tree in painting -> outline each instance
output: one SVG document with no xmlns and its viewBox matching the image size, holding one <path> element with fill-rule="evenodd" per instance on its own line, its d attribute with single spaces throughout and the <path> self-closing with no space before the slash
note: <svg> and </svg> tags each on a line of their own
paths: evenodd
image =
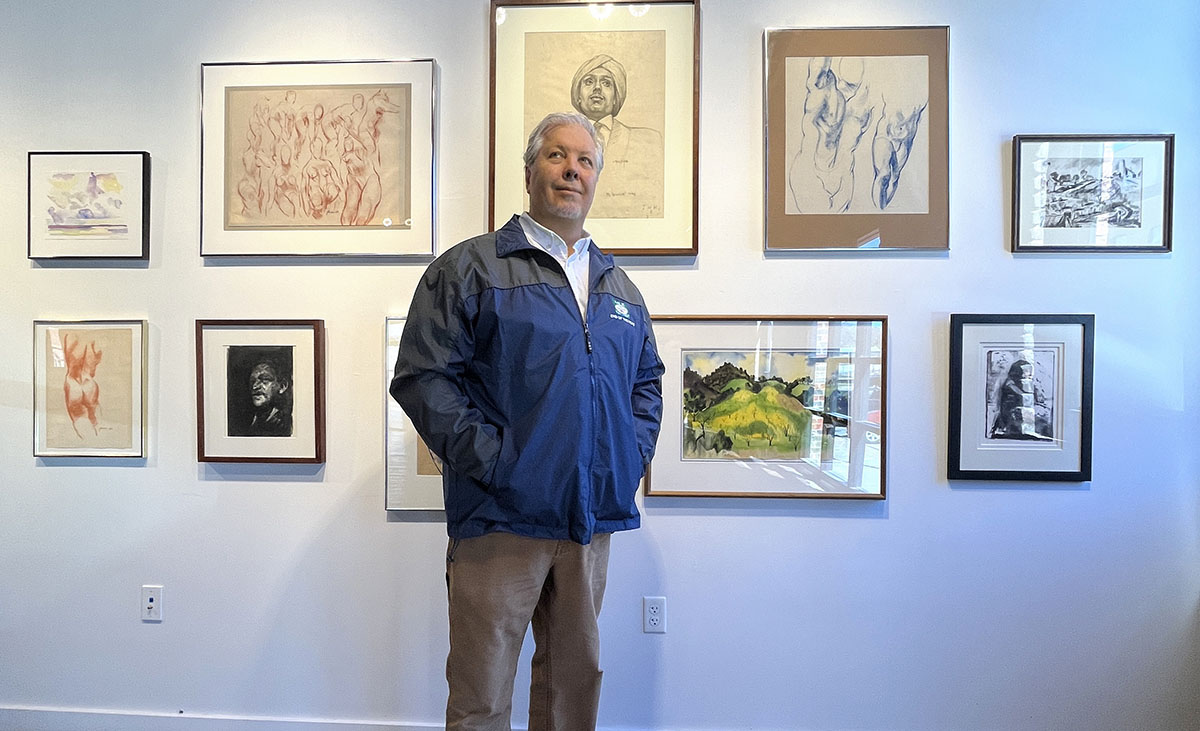
<svg viewBox="0 0 1200 731">
<path fill-rule="evenodd" d="M 772 351 L 765 356 L 772 367 L 759 369 L 756 377 L 745 366 L 764 357 L 762 352 L 684 352 L 683 391 L 684 430 L 682 457 L 703 459 L 718 458 L 736 459 L 755 457 L 762 459 L 795 460 L 808 456 L 814 417 L 825 419 L 823 398 L 814 398 L 813 382 L 819 359 L 813 355 L 799 352 Z"/>
</svg>

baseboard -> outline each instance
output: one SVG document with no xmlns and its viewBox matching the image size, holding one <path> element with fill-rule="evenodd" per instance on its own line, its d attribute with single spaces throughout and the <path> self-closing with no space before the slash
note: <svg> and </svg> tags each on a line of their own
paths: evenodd
<svg viewBox="0 0 1200 731">
<path fill-rule="evenodd" d="M 304 718 L 266 717 L 208 714 L 177 714 L 94 709 L 6 706 L 0 708 L 0 729 L 7 731 L 159 731 L 163 730 L 172 731 L 425 731 L 444 728 L 441 724 Z"/>
</svg>

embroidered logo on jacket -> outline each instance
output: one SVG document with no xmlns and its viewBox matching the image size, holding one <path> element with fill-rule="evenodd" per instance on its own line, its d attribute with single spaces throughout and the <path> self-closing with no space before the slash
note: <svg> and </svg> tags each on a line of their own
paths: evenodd
<svg viewBox="0 0 1200 731">
<path fill-rule="evenodd" d="M 613 306 L 614 312 L 610 314 L 610 318 L 619 320 L 631 326 L 636 326 L 630 315 L 630 308 L 628 304 L 618 299 L 613 298 Z"/>
</svg>

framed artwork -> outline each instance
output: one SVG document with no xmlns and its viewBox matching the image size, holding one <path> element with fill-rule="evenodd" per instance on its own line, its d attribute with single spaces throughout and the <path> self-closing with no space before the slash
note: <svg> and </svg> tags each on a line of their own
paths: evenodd
<svg viewBox="0 0 1200 731">
<path fill-rule="evenodd" d="M 699 30 L 699 2 L 662 0 L 634 3 L 587 4 L 570 0 L 493 0 L 491 35 L 491 113 L 489 217 L 493 228 L 501 227 L 513 214 L 529 209 L 524 184 L 523 153 L 531 130 L 548 113 L 577 111 L 592 120 L 601 141 L 603 162 L 586 226 L 602 250 L 619 255 L 697 254 L 697 198 Z"/>
<path fill-rule="evenodd" d="M 325 455 L 324 323 L 320 320 L 196 320 L 196 337 L 198 440 L 198 461 L 206 462 L 324 463 Z"/>
<path fill-rule="evenodd" d="M 432 256 L 435 238 L 435 62 L 431 60 L 396 61 L 259 63 L 202 63 L 201 216 L 201 254 L 205 256 L 265 255 L 328 256 Z"/>
<path fill-rule="evenodd" d="M 951 314 L 950 361 L 948 479 L 1052 481 L 1087 481 L 1091 479 L 1092 387 L 1094 330 L 1094 315 Z"/>
<path fill-rule="evenodd" d="M 391 398 L 389 391 L 405 322 L 404 318 L 388 317 L 385 324 L 386 338 L 384 372 L 384 397 L 386 404 L 385 449 L 386 459 L 385 510 L 444 510 L 441 460 L 430 451 L 401 407 Z"/>
<path fill-rule="evenodd" d="M 653 317 L 659 351 L 666 369 L 663 379 L 664 417 L 656 454 L 644 483 L 646 496 L 850 498 L 881 499 L 885 497 L 886 453 L 887 318 L 882 316 L 677 316 Z"/>
<path fill-rule="evenodd" d="M 1013 139 L 1012 252 L 1110 251 L 1115 252 L 1169 252 L 1171 248 L 1174 135 L 1017 135 Z"/>
<path fill-rule="evenodd" d="M 118 259 L 145 260 L 149 259 L 151 161 L 146 151 L 50 152 L 28 152 L 28 259 Z"/>
<path fill-rule="evenodd" d="M 144 320 L 39 321 L 34 321 L 34 455 L 38 457 L 110 457 L 141 458 L 146 456 L 146 370 L 147 326 Z"/>
<path fill-rule="evenodd" d="M 948 26 L 924 27 L 803 29 L 767 29 L 764 34 L 765 250 L 948 249 L 949 212 L 948 131 Z"/>
</svg>

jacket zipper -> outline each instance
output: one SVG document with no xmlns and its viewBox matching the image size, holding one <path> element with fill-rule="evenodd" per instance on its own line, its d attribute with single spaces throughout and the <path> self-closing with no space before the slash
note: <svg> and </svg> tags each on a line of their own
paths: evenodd
<svg viewBox="0 0 1200 731">
<path fill-rule="evenodd" d="M 587 528 L 587 536 L 589 543 L 594 530 L 593 498 L 594 480 L 595 442 L 597 430 L 598 412 L 598 405 L 595 363 L 587 320 L 590 309 L 591 289 L 589 286 L 588 304 L 583 315 L 583 321 L 585 341 L 588 357 L 589 375 L 591 390 L 591 425 L 590 432 L 592 437 L 589 441 L 589 448 L 586 502 L 584 506 L 584 522 Z"/>
</svg>

